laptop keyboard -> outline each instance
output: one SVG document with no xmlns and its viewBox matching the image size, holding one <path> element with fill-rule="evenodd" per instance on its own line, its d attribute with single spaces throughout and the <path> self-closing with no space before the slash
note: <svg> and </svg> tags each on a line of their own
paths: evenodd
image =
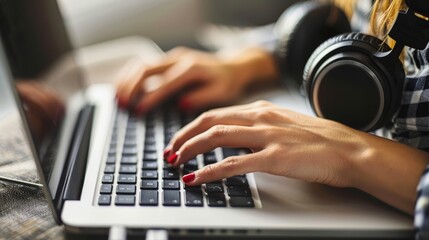
<svg viewBox="0 0 429 240">
<path fill-rule="evenodd" d="M 118 111 L 116 117 L 112 133 L 108 152 L 103 165 L 104 170 L 101 177 L 98 201 L 99 206 L 159 206 L 178 207 L 182 206 L 191 207 L 240 207 L 253 208 L 255 205 L 247 175 L 240 175 L 195 187 L 186 186 L 181 180 L 182 176 L 197 170 L 204 166 L 216 163 L 222 159 L 232 155 L 238 155 L 243 150 L 223 148 L 202 154 L 177 168 L 172 168 L 162 157 L 162 151 L 177 131 L 193 118 L 171 111 L 164 113 L 155 113 L 147 115 L 144 119 L 135 118 L 122 111 Z"/>
</svg>

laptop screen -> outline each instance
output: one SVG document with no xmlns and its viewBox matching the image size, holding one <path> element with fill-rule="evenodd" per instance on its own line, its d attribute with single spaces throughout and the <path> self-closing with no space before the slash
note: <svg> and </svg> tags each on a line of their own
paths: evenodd
<svg viewBox="0 0 429 240">
<path fill-rule="evenodd" d="M 36 1 L 30 0 L 0 0 L 0 30 L 1 38 L 14 80 L 15 85 L 32 139 L 40 166 L 43 171 L 45 179 L 48 184 L 53 198 L 55 197 L 56 191 L 61 173 L 57 173 L 64 165 L 67 149 L 60 149 L 63 141 L 63 127 L 68 110 L 67 103 L 70 97 L 74 96 L 76 92 L 83 89 L 84 84 L 71 52 L 72 48 L 56 0 L 40 0 Z"/>
</svg>

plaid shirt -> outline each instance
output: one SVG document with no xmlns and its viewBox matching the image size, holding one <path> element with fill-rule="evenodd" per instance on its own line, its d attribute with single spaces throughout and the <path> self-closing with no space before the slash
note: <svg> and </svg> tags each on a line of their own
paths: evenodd
<svg viewBox="0 0 429 240">
<path fill-rule="evenodd" d="M 413 49 L 409 49 L 405 63 L 407 73 L 401 105 L 394 121 L 394 127 L 391 135 L 398 141 L 422 150 L 429 152 L 429 44 L 425 50 L 420 51 Z M 417 200 L 415 210 L 415 225 L 418 231 L 415 239 L 429 239 L 429 164 L 421 177 L 420 182 L 417 188 Z"/>
<path fill-rule="evenodd" d="M 400 142 L 419 149 L 429 152 L 429 45 L 423 50 L 407 49 L 407 53 L 404 65 L 406 73 L 405 83 L 401 103 L 396 116 L 393 120 L 392 137 Z M 417 188 L 417 199 L 415 209 L 415 215 L 416 239 L 429 239 L 429 164 L 422 175 Z M 370 7 L 373 1 L 357 1 L 356 10 L 351 21 L 353 30 L 367 31 L 367 26 Z"/>
</svg>

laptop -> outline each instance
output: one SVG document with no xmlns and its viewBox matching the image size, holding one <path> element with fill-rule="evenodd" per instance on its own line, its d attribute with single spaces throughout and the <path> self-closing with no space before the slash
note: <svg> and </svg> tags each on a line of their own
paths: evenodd
<svg viewBox="0 0 429 240">
<path fill-rule="evenodd" d="M 234 154 L 246 154 L 246 150 L 218 148 L 200 155 L 178 169 L 173 169 L 163 160 L 162 153 L 163 149 L 175 132 L 194 117 L 176 111 L 173 104 L 165 104 L 155 111 L 139 118 L 117 108 L 115 100 L 115 89 L 107 84 L 88 85 L 74 61 L 73 52 L 56 0 L 31 0 L 0 1 L 1 24 L 0 69 L 1 74 L 0 83 L 6 92 L 13 93 L 8 99 L 20 114 L 18 122 L 26 133 L 27 141 L 37 168 L 40 181 L 55 220 L 71 233 L 86 234 L 98 233 L 105 234 L 114 230 L 126 230 L 129 236 L 144 235 L 148 230 L 161 229 L 172 237 L 196 238 L 205 237 L 239 238 L 286 237 L 343 238 L 356 237 L 405 238 L 413 236 L 412 218 L 355 189 L 342 189 L 259 173 L 251 173 L 233 177 L 191 188 L 185 186 L 180 179 L 185 174 Z M 298 91 L 291 88 L 287 90 L 277 90 L 254 95 L 245 101 L 263 98 L 305 114 L 311 114 L 308 104 Z M 146 45 L 160 56 L 164 53 L 148 39 Z M 36 95 L 42 98 L 44 104 L 40 107 Z"/>
</svg>

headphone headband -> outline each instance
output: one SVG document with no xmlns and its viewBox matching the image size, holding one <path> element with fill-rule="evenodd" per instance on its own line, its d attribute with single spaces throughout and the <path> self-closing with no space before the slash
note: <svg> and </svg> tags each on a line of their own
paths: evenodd
<svg viewBox="0 0 429 240">
<path fill-rule="evenodd" d="M 425 0 L 406 0 L 406 5 L 415 12 L 422 15 L 426 17 L 429 17 L 429 1 Z"/>
<path fill-rule="evenodd" d="M 408 46 L 412 48 L 423 50 L 427 45 L 429 41 L 429 21 L 425 20 L 423 15 L 417 14 L 413 9 L 410 8 L 406 11 L 401 11 L 399 12 L 395 22 L 388 34 L 393 39 L 399 44 Z M 429 1 L 425 0 L 425 2 L 429 2 Z"/>
</svg>

